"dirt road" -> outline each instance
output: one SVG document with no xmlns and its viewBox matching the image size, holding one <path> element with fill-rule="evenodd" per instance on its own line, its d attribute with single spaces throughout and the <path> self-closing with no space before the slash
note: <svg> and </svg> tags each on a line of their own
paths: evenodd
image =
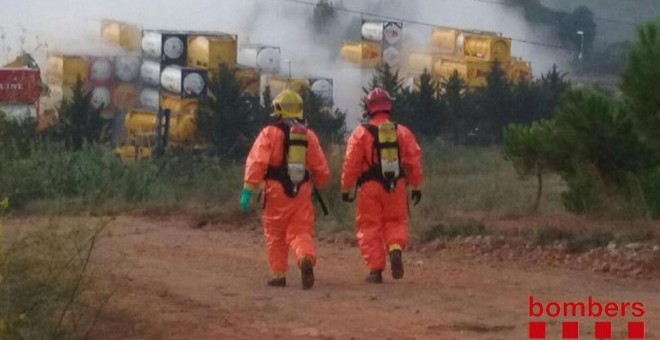
<svg viewBox="0 0 660 340">
<path fill-rule="evenodd" d="M 436 339 L 527 339 L 528 299 L 531 294 L 541 301 L 585 301 L 589 295 L 606 302 L 640 301 L 644 303 L 647 339 L 660 337 L 660 287 L 657 282 L 613 278 L 594 273 L 533 266 L 521 263 L 479 261 L 449 252 L 405 253 L 406 278 L 395 282 L 388 277 L 383 285 L 369 285 L 363 282 L 365 271 L 357 249 L 349 244 L 320 242 L 316 285 L 311 291 L 300 290 L 299 273 L 294 266 L 288 271 L 289 288 L 266 288 L 267 270 L 262 236 L 259 230 L 215 225 L 195 229 L 186 218 L 155 219 L 123 216 L 114 221 L 96 256 L 96 263 L 112 264 L 116 291 L 94 336 L 105 339 Z M 581 339 L 593 339 L 593 320 L 582 320 Z M 613 338 L 625 339 L 625 322 L 618 319 L 613 324 Z M 548 327 L 548 339 L 560 339 L 560 322 L 551 322 Z"/>
</svg>

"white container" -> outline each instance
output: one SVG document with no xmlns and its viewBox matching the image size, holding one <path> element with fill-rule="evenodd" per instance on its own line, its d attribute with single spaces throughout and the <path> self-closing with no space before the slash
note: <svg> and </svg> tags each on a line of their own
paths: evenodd
<svg viewBox="0 0 660 340">
<path fill-rule="evenodd" d="M 465 38 L 465 34 L 464 32 L 460 32 L 456 40 L 456 50 L 460 53 L 458 54 L 463 54 L 464 48 Z"/>
<path fill-rule="evenodd" d="M 415 88 L 415 86 L 416 76 L 408 76 L 402 79 L 402 87 L 406 89 L 414 90 Z"/>
<path fill-rule="evenodd" d="M 397 48 L 393 46 L 392 46 L 390 47 L 389 47 L 383 51 L 382 59 L 383 63 L 390 65 L 392 67 L 398 67 L 403 64 L 403 55 L 401 51 Z"/>
<path fill-rule="evenodd" d="M 135 81 L 138 77 L 140 73 L 140 58 L 136 56 L 118 56 L 115 60 L 115 76 L 119 81 L 124 82 L 131 82 Z"/>
<path fill-rule="evenodd" d="M 187 40 L 185 34 L 174 34 L 152 31 L 147 31 L 143 33 L 141 44 L 144 56 L 160 59 L 165 55 L 166 59 L 175 60 L 183 58 L 185 59 L 185 53 Z"/>
<path fill-rule="evenodd" d="M 149 60 L 144 60 L 140 69 L 141 79 L 145 82 L 151 85 L 155 86 L 159 86 L 160 84 L 161 65 L 158 62 Z"/>
<path fill-rule="evenodd" d="M 111 93 L 109 89 L 105 87 L 95 87 L 92 92 L 91 105 L 96 109 L 101 108 L 102 105 L 106 110 L 110 106 L 112 97 Z"/>
<path fill-rule="evenodd" d="M 390 45 L 400 45 L 401 43 L 403 33 L 402 30 L 403 24 L 398 22 L 386 22 L 383 26 L 383 43 Z"/>
<path fill-rule="evenodd" d="M 239 52 L 239 63 L 256 68 L 264 73 L 279 73 L 281 62 L 281 51 L 279 47 L 260 45 L 245 45 L 247 46 L 242 46 Z"/>
<path fill-rule="evenodd" d="M 362 34 L 362 38 L 366 40 L 377 41 L 383 41 L 383 36 L 384 22 L 364 22 L 362 26 L 361 32 Z"/>
<path fill-rule="evenodd" d="M 206 93 L 206 79 L 204 70 L 185 67 L 173 66 L 168 66 L 161 72 L 161 86 L 168 91 L 172 92 L 186 98 L 198 97 Z"/>
<path fill-rule="evenodd" d="M 14 119 L 22 121 L 28 118 L 37 118 L 36 106 L 32 104 L 0 104 L 0 111 L 4 113 L 7 119 Z"/>
<path fill-rule="evenodd" d="M 106 82 L 112 79 L 113 72 L 111 60 L 108 58 L 97 57 L 92 59 L 90 63 L 90 67 L 89 80 L 95 82 Z"/>
<path fill-rule="evenodd" d="M 324 78 L 310 78 L 311 90 L 313 93 L 317 95 L 322 99 L 324 103 L 328 104 L 332 104 L 334 100 L 333 93 L 333 80 Z"/>
<path fill-rule="evenodd" d="M 142 107 L 158 110 L 160 105 L 160 94 L 158 90 L 150 88 L 146 88 L 141 91 L 140 96 L 140 103 Z"/>
<path fill-rule="evenodd" d="M 149 57 L 156 58 L 160 58 L 162 53 L 162 37 L 160 33 L 154 32 L 144 32 L 142 38 L 141 43 L 143 55 Z"/>
</svg>

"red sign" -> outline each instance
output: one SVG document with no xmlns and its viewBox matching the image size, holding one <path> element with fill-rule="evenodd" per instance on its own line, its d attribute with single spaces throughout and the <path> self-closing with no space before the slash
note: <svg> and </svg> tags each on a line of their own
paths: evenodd
<svg viewBox="0 0 660 340">
<path fill-rule="evenodd" d="M 30 104 L 38 101 L 40 94 L 40 90 L 39 86 L 40 80 L 40 74 L 39 70 L 33 69 L 0 69 L 0 103 L 21 103 Z"/>
</svg>

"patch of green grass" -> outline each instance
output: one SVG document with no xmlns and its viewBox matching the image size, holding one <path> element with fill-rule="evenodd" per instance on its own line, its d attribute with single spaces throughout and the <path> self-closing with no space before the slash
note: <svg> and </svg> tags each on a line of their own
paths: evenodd
<svg viewBox="0 0 660 340">
<path fill-rule="evenodd" d="M 442 215 L 448 212 L 480 212 L 519 216 L 528 215 L 536 194 L 537 185 L 535 179 L 520 180 L 510 162 L 505 159 L 499 147 L 463 147 L 449 146 L 435 143 L 423 146 L 425 175 L 424 190 L 426 194 L 422 209 L 430 216 L 436 216 L 436 220 L 442 219 Z M 545 176 L 544 181 L 544 188 L 539 215 L 547 215 L 564 211 L 560 195 L 564 187 L 563 182 L 556 176 Z"/>
<path fill-rule="evenodd" d="M 0 160 L 0 194 L 10 197 L 14 209 L 26 209 L 32 212 L 44 211 L 53 212 L 88 211 L 92 210 L 117 211 L 148 207 L 172 210 L 197 205 L 211 210 L 220 205 L 235 205 L 242 185 L 243 162 L 231 161 L 174 151 L 157 161 L 147 161 L 124 165 L 108 148 L 92 147 L 75 152 L 56 146 L 45 146 L 26 157 Z M 521 182 L 498 148 L 476 148 L 456 147 L 440 143 L 423 144 L 425 175 L 423 189 L 424 197 L 420 205 L 411 209 L 413 225 L 427 225 L 442 220 L 453 212 L 479 212 L 525 216 L 536 190 L 534 181 Z M 322 192 L 331 216 L 317 220 L 321 229 L 346 231 L 354 227 L 354 204 L 342 203 L 339 185 L 344 152 L 343 146 L 333 146 L 326 150 L 332 178 Z M 540 214 L 556 212 L 560 200 L 557 181 L 548 178 Z"/>
</svg>

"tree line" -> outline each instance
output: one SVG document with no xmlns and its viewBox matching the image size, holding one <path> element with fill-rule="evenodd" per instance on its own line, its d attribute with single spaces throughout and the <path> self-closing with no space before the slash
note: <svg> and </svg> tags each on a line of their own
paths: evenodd
<svg viewBox="0 0 660 340">
<path fill-rule="evenodd" d="M 437 81 L 427 72 L 423 73 L 412 87 L 406 87 L 398 72 L 386 65 L 377 69 L 373 78 L 364 92 L 378 86 L 387 90 L 395 99 L 393 111 L 393 119 L 409 127 L 424 139 L 440 139 L 457 145 L 475 144 L 482 145 L 499 144 L 502 140 L 502 129 L 512 123 L 529 124 L 552 116 L 561 96 L 570 84 L 556 66 L 537 79 L 513 84 L 506 76 L 505 72 L 499 64 L 495 63 L 486 77 L 486 85 L 478 88 L 468 88 L 464 79 L 456 72 L 447 79 Z"/>
</svg>

